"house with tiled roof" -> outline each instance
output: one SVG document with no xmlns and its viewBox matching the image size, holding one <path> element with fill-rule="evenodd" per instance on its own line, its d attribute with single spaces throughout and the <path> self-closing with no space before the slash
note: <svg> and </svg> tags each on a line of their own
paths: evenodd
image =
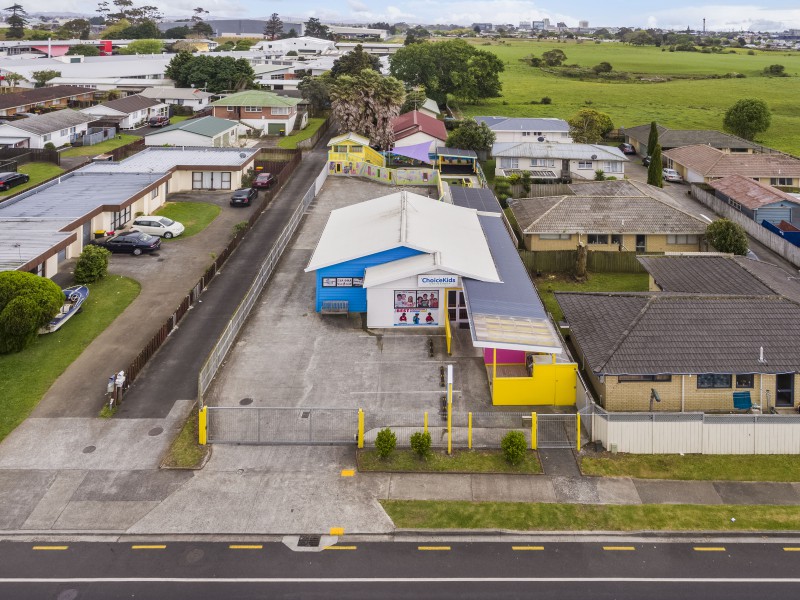
<svg viewBox="0 0 800 600">
<path fill-rule="evenodd" d="M 169 110 L 167 105 L 158 100 L 135 94 L 105 102 L 80 111 L 85 114 L 94 117 L 94 119 L 118 123 L 120 129 L 134 129 L 145 125 L 151 117 L 167 115 Z"/>
<path fill-rule="evenodd" d="M 700 144 L 667 150 L 663 155 L 666 160 L 668 168 L 675 169 L 689 183 L 706 183 L 736 174 L 774 186 L 800 186 L 800 160 L 788 155 L 777 153 L 754 154 L 738 153 L 727 153 L 707 145 Z"/>
<path fill-rule="evenodd" d="M 394 118 L 391 125 L 394 132 L 395 142 L 395 147 L 407 147 L 427 143 L 429 152 L 439 145 L 443 145 L 448 136 L 445 126 L 443 122 L 420 111 L 414 110 Z"/>
<path fill-rule="evenodd" d="M 664 151 L 685 146 L 704 144 L 728 153 L 752 153 L 759 147 L 757 144 L 730 134 L 714 130 L 685 130 L 670 129 L 660 125 L 656 126 L 659 136 L 659 143 Z M 646 157 L 651 125 L 645 124 L 638 126 L 621 128 L 619 133 L 625 137 L 625 142 L 631 144 L 639 155 Z"/>
<path fill-rule="evenodd" d="M 237 121 L 242 125 L 241 130 L 251 129 L 263 135 L 289 135 L 295 129 L 298 116 L 302 117 L 298 128 L 303 129 L 307 122 L 307 113 L 298 114 L 297 106 L 302 100 L 295 98 L 280 96 L 273 92 L 258 90 L 248 90 L 228 95 L 212 103 L 212 115 L 218 118 Z"/>
<path fill-rule="evenodd" d="M 498 116 L 478 116 L 473 119 L 479 123 L 485 123 L 494 133 L 496 143 L 520 143 L 524 142 L 537 143 L 573 143 L 572 138 L 569 133 L 569 125 L 564 119 L 550 118 L 513 118 Z"/>
<path fill-rule="evenodd" d="M 758 223 L 765 221 L 778 226 L 783 220 L 788 223 L 800 223 L 800 199 L 774 187 L 741 175 L 736 174 L 712 181 L 708 184 L 713 188 L 715 196 L 735 209 Z"/>
</svg>

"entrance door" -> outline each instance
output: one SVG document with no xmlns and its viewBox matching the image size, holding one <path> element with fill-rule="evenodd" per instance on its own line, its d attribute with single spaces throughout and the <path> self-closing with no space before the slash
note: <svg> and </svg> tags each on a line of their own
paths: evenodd
<svg viewBox="0 0 800 600">
<path fill-rule="evenodd" d="M 794 386 L 794 373 L 776 374 L 776 406 L 793 406 Z"/>
<path fill-rule="evenodd" d="M 635 251 L 641 253 L 646 251 L 646 235 L 636 235 L 636 242 Z"/>
<path fill-rule="evenodd" d="M 82 233 L 82 240 L 83 246 L 88 245 L 92 239 L 92 233 L 91 220 L 83 224 Z"/>
<path fill-rule="evenodd" d="M 465 329 L 469 328 L 468 314 L 463 291 L 457 290 L 447 290 L 448 319 L 458 328 Z"/>
</svg>

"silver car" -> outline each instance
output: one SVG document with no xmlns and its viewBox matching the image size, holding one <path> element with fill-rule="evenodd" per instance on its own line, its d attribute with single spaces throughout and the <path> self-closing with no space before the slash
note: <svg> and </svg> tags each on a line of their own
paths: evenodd
<svg viewBox="0 0 800 600">
<path fill-rule="evenodd" d="M 677 183 L 683 182 L 683 179 L 679 173 L 673 169 L 664 168 L 662 171 L 663 180 L 671 182 L 679 182 Z"/>
<path fill-rule="evenodd" d="M 149 216 L 140 216 L 135 218 L 131 226 L 132 230 L 137 230 L 152 235 L 169 239 L 180 235 L 186 229 L 183 225 L 166 217 L 153 215 Z"/>
</svg>

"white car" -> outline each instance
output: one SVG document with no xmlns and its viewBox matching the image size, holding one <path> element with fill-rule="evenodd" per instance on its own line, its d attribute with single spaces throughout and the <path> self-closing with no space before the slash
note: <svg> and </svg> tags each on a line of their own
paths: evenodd
<svg viewBox="0 0 800 600">
<path fill-rule="evenodd" d="M 663 179 L 670 182 L 684 182 L 681 176 L 678 172 L 673 169 L 664 168 L 662 171 Z"/>
<path fill-rule="evenodd" d="M 131 228 L 148 234 L 169 239 L 180 235 L 185 229 L 184 225 L 178 222 L 162 216 L 139 216 L 134 219 Z"/>
</svg>

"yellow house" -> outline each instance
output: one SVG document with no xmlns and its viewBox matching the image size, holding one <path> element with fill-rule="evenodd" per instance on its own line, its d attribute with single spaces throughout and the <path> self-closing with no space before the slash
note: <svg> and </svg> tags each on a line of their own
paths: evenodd
<svg viewBox="0 0 800 600">
<path fill-rule="evenodd" d="M 329 151 L 328 158 L 329 162 L 338 164 L 340 169 L 348 166 L 352 169 L 355 163 L 366 163 L 380 167 L 385 167 L 385 160 L 384 156 L 370 147 L 370 139 L 352 132 L 333 138 L 328 143 Z"/>
</svg>

